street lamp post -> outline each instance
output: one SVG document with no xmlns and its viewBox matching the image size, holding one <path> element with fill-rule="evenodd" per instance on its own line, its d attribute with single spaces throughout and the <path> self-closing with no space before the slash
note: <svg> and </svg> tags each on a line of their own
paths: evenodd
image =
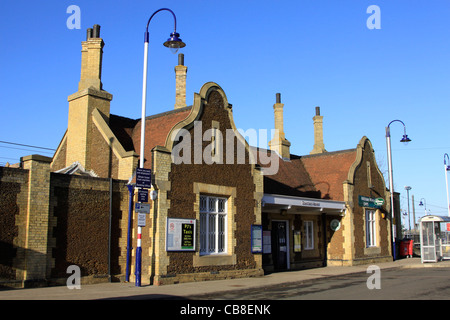
<svg viewBox="0 0 450 320">
<path fill-rule="evenodd" d="M 407 199 L 408 205 L 407 203 L 408 211 L 408 215 L 409 229 L 409 233 L 411 233 L 411 226 L 410 209 L 409 196 L 409 192 L 412 188 L 409 186 L 405 186 L 405 190 L 407 191 Z"/>
<path fill-rule="evenodd" d="M 425 215 L 428 215 L 426 204 L 426 200 L 425 198 L 421 198 L 419 204 L 419 206 L 424 206 L 425 211 Z M 423 203 L 422 201 L 423 199 Z"/>
<path fill-rule="evenodd" d="M 411 199 L 412 207 L 413 223 L 413 229 L 416 230 L 417 224 L 416 226 L 415 210 L 415 204 L 414 195 L 412 195 Z"/>
<path fill-rule="evenodd" d="M 393 178 L 392 157 L 391 152 L 390 125 L 394 122 L 399 122 L 403 124 L 404 130 L 404 134 L 400 142 L 407 143 L 411 141 L 408 137 L 406 133 L 406 127 L 404 123 L 400 120 L 392 120 L 386 128 L 386 140 L 387 146 L 388 164 L 389 182 L 390 192 L 391 214 L 392 236 L 392 240 L 393 256 L 394 260 L 396 259 L 395 236 L 395 232 L 396 232 L 394 220 L 395 216 L 394 205 L 394 191 Z"/>
<path fill-rule="evenodd" d="M 146 30 L 144 36 L 144 52 L 143 75 L 142 102 L 141 132 L 140 151 L 140 168 L 144 168 L 145 131 L 146 102 L 147 88 L 147 77 L 149 34 L 148 30 L 150 22 L 157 13 L 161 11 L 169 11 L 173 15 L 174 21 L 174 31 L 166 42 L 164 42 L 164 46 L 168 47 L 173 53 L 177 52 L 179 48 L 185 47 L 185 45 L 179 37 L 179 35 L 176 31 L 176 17 L 172 10 L 166 8 L 162 8 L 154 12 L 147 22 Z M 142 250 L 141 245 L 142 227 L 138 226 L 136 258 L 135 283 L 136 286 L 141 286 L 141 268 Z"/>
<path fill-rule="evenodd" d="M 449 156 L 446 152 L 444 155 L 444 167 L 446 179 L 446 187 L 447 197 L 447 201 L 448 217 L 450 217 L 450 203 L 448 183 L 448 173 L 446 172 L 450 171 L 450 163 Z M 449 165 L 447 165 L 447 162 L 449 162 Z"/>
</svg>

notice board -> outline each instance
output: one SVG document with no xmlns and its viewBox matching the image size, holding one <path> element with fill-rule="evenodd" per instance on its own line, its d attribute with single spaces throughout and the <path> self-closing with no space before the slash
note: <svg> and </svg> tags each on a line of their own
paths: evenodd
<svg viewBox="0 0 450 320">
<path fill-rule="evenodd" d="M 167 218 L 166 235 L 166 251 L 195 251 L 196 235 L 196 219 Z"/>
<path fill-rule="evenodd" d="M 263 251 L 263 233 L 262 226 L 260 225 L 252 225 L 251 228 L 251 249 L 252 253 L 262 253 Z"/>
</svg>

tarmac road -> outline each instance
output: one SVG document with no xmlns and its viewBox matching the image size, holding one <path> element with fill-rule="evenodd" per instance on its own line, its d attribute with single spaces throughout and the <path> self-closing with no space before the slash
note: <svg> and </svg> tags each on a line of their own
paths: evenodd
<svg viewBox="0 0 450 320">
<path fill-rule="evenodd" d="M 410 268 L 408 269 L 389 269 L 380 271 L 380 288 L 368 289 L 367 282 L 372 273 L 361 273 L 345 275 L 329 278 L 304 281 L 300 283 L 287 283 L 271 286 L 209 294 L 189 296 L 188 299 L 199 300 L 205 299 L 236 300 L 330 300 L 450 300 L 450 268 Z"/>
</svg>

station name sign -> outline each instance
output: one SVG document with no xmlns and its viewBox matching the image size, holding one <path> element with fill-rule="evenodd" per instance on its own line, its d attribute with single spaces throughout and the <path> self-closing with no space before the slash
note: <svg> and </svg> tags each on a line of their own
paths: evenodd
<svg viewBox="0 0 450 320">
<path fill-rule="evenodd" d="M 319 202 L 312 201 L 308 201 L 302 200 L 301 203 L 302 206 L 313 207 L 319 207 L 319 208 L 321 207 L 321 203 Z"/>
<path fill-rule="evenodd" d="M 359 206 L 363 207 L 374 208 L 381 208 L 382 206 L 385 202 L 383 198 L 372 198 L 364 196 L 359 195 L 358 198 L 358 202 Z"/>
</svg>

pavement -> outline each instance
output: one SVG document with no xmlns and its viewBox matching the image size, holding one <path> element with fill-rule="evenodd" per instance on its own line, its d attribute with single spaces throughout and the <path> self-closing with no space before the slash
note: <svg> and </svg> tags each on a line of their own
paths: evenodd
<svg viewBox="0 0 450 320">
<path fill-rule="evenodd" d="M 368 264 L 359 266 L 343 267 L 330 266 L 305 270 L 271 273 L 261 277 L 208 281 L 184 283 L 160 286 L 146 285 L 137 288 L 134 283 L 117 282 L 96 284 L 82 285 L 80 289 L 70 289 L 65 286 L 23 289 L 12 289 L 0 290 L 0 300 L 97 300 L 101 299 L 140 300 L 150 300 L 155 299 L 170 300 L 175 299 L 179 300 L 187 299 L 191 296 L 213 293 L 278 285 L 285 283 L 298 283 L 315 279 L 320 279 L 358 273 L 367 273 Z M 381 270 L 395 268 L 423 268 L 450 267 L 450 259 L 434 263 L 422 263 L 420 258 L 414 257 L 388 262 L 375 264 Z"/>
</svg>

